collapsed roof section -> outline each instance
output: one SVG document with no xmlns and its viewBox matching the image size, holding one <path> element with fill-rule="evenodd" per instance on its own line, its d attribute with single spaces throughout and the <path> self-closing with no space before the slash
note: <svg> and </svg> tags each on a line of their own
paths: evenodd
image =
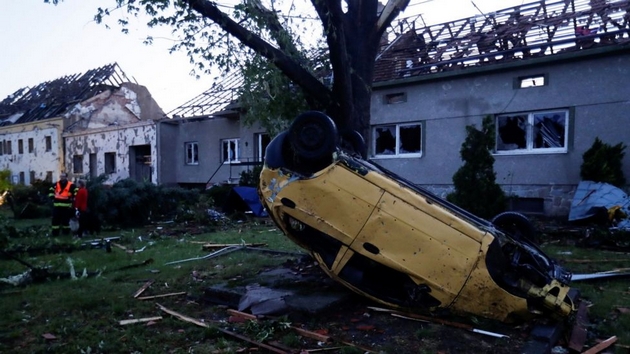
<svg viewBox="0 0 630 354">
<path fill-rule="evenodd" d="M 25 87 L 10 95 L 0 102 L 0 126 L 31 122 L 60 116 L 76 104 L 92 97 L 108 89 L 120 87 L 122 83 L 130 81 L 116 62 L 96 69 L 89 70 L 83 74 L 79 73 L 62 77 L 51 81 L 44 82 L 32 88 Z"/>
<path fill-rule="evenodd" d="M 239 106 L 238 101 L 238 91 L 243 84 L 243 77 L 239 74 L 228 76 L 222 81 L 213 84 L 211 88 L 180 106 L 169 112 L 167 116 L 174 118 L 190 118 L 215 116 L 230 117 L 237 115 Z"/>
<path fill-rule="evenodd" d="M 630 0 L 573 0 L 549 1 L 542 0 L 509 8 L 492 13 L 431 26 L 420 27 L 421 17 L 402 19 L 398 22 L 401 33 L 392 41 L 384 45 L 376 63 L 374 82 L 386 81 L 415 76 L 426 75 L 449 71 L 516 61 L 603 46 L 630 44 L 629 32 L 630 28 Z"/>
</svg>

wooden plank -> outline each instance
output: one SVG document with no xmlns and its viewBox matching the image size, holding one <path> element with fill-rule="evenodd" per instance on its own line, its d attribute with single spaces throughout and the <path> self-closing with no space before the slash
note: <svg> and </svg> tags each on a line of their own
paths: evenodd
<svg viewBox="0 0 630 354">
<path fill-rule="evenodd" d="M 159 309 L 171 315 L 180 319 L 180 320 L 194 324 L 198 326 L 208 328 L 209 326 L 205 323 L 190 317 L 186 316 L 175 311 L 169 309 L 165 307 L 158 303 L 155 304 L 159 307 Z"/>
<path fill-rule="evenodd" d="M 613 336 L 603 341 L 591 348 L 586 351 L 582 352 L 582 354 L 595 354 L 600 352 L 609 347 L 617 341 L 617 336 Z"/>
<path fill-rule="evenodd" d="M 221 332 L 227 334 L 234 337 L 250 343 L 255 345 L 261 348 L 263 348 L 275 353 L 282 354 L 289 354 L 289 353 L 285 351 L 275 347 L 259 342 L 253 340 L 249 338 L 239 334 L 220 328 L 216 328 Z"/>
<path fill-rule="evenodd" d="M 331 338 L 327 336 L 300 328 L 293 326 L 289 327 L 293 329 L 299 334 L 305 337 L 311 338 L 322 342 L 326 342 L 331 341 Z M 257 320 L 257 316 L 250 314 L 231 309 L 228 309 L 227 312 L 231 315 L 240 317 L 245 318 L 251 320 Z"/>
<path fill-rule="evenodd" d="M 587 315 L 588 309 L 587 305 L 585 301 L 581 301 L 575 318 L 574 324 L 572 328 L 568 345 L 568 348 L 576 352 L 581 352 L 587 339 L 587 335 L 588 317 Z"/>
<path fill-rule="evenodd" d="M 257 320 L 257 318 L 255 315 L 242 312 L 232 309 L 227 309 L 227 312 L 231 315 L 240 317 L 251 320 Z"/>
<path fill-rule="evenodd" d="M 188 293 L 186 292 L 178 292 L 174 293 L 170 293 L 157 295 L 151 296 L 137 297 L 138 300 L 147 300 L 159 298 L 167 297 L 184 295 Z"/>
<path fill-rule="evenodd" d="M 150 286 L 153 284 L 154 280 L 149 280 L 139 289 L 134 293 L 133 297 L 136 298 L 141 294 Z"/>
<path fill-rule="evenodd" d="M 126 247 L 114 242 L 111 242 L 111 245 L 123 250 L 125 251 L 129 250 Z"/>
<path fill-rule="evenodd" d="M 290 327 L 293 329 L 299 334 L 304 337 L 306 337 L 314 339 L 323 342 L 328 342 L 332 340 L 329 336 L 327 336 L 314 332 L 303 329 L 298 327 L 292 326 Z"/>
<path fill-rule="evenodd" d="M 153 321 L 157 321 L 162 319 L 162 317 L 160 316 L 155 316 L 157 317 L 152 317 L 136 319 L 123 320 L 119 321 L 120 326 L 121 325 L 124 325 L 138 323 L 148 322 Z"/>
<path fill-rule="evenodd" d="M 264 243 L 253 243 L 233 244 L 220 244 L 210 243 L 206 243 L 202 245 L 202 249 L 211 249 L 229 247 L 239 246 L 250 247 L 264 247 L 268 245 Z"/>
</svg>

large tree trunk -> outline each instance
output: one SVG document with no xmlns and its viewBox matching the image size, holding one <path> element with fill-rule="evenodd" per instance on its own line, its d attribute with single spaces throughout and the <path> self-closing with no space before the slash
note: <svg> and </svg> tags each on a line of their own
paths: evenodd
<svg viewBox="0 0 630 354">
<path fill-rule="evenodd" d="M 290 79 L 300 86 L 314 106 L 326 107 L 325 111 L 332 117 L 340 130 L 357 130 L 365 139 L 369 147 L 370 133 L 370 107 L 375 60 L 379 47 L 381 37 L 391 22 L 408 4 L 410 0 L 390 0 L 380 13 L 378 0 L 348 0 L 346 12 L 342 9 L 340 0 L 311 0 L 322 22 L 330 52 L 330 56 L 334 77 L 332 91 L 282 50 L 288 48 L 276 48 L 232 20 L 215 6 L 213 2 L 206 0 L 183 0 L 203 16 L 218 24 L 221 28 L 238 39 L 244 44 L 271 61 Z"/>
</svg>

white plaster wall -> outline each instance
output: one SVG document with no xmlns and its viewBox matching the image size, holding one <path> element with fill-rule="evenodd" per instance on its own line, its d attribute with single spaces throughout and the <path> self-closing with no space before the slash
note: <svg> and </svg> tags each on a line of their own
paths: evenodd
<svg viewBox="0 0 630 354">
<path fill-rule="evenodd" d="M 128 125 L 124 127 L 110 127 L 99 129 L 92 129 L 83 132 L 64 135 L 66 146 L 66 163 L 70 175 L 74 178 L 90 175 L 89 160 L 89 154 L 96 154 L 97 162 L 96 175 L 105 174 L 105 153 L 116 152 L 116 170 L 109 175 L 106 183 L 111 184 L 130 177 L 129 165 L 130 161 L 130 148 L 139 145 L 151 145 L 151 166 L 152 170 L 151 177 L 151 183 L 157 183 L 157 174 L 155 170 L 157 149 L 156 138 L 156 124 L 152 120 Z M 73 159 L 74 155 L 83 155 L 83 174 L 73 174 Z"/>
<path fill-rule="evenodd" d="M 35 171 L 35 179 L 39 179 L 44 180 L 48 171 L 52 172 L 53 181 L 58 179 L 60 168 L 61 159 L 59 147 L 58 131 L 56 127 L 42 128 L 37 126 L 27 125 L 10 132 L 7 131 L 0 133 L 0 141 L 10 140 L 12 153 L 0 155 L 0 169 L 7 169 L 11 170 L 12 178 L 17 178 L 22 171 L 24 174 L 24 182 L 28 185 L 32 183 L 30 176 L 30 171 Z M 51 149 L 46 151 L 45 136 L 51 136 Z M 21 138 L 23 142 L 23 153 L 20 154 L 18 148 L 18 142 Z M 29 138 L 33 138 L 33 152 L 29 152 L 29 147 L 28 142 Z"/>
</svg>

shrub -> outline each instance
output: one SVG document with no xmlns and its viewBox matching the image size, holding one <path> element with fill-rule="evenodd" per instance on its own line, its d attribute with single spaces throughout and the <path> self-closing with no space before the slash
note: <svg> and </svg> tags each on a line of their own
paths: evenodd
<svg viewBox="0 0 630 354">
<path fill-rule="evenodd" d="M 240 176 L 239 185 L 242 186 L 258 187 L 259 182 L 260 178 L 260 174 L 262 170 L 262 166 L 255 166 L 252 168 L 241 172 Z"/>
<path fill-rule="evenodd" d="M 447 200 L 480 217 L 490 218 L 505 210 L 506 197 L 502 189 L 496 182 L 496 175 L 493 168 L 494 158 L 490 152 L 494 144 L 494 125 L 491 117 L 487 116 L 483 119 L 481 131 L 472 125 L 466 126 L 467 136 L 460 150 L 460 154 L 464 163 L 454 175 L 453 180 L 455 191 L 447 196 Z"/>
<path fill-rule="evenodd" d="M 603 142 L 597 137 L 593 144 L 583 155 L 583 162 L 581 166 L 580 175 L 583 180 L 607 183 L 619 187 L 623 187 L 626 181 L 622 169 L 622 162 L 625 152 L 626 145 L 622 143 L 613 146 Z"/>
<path fill-rule="evenodd" d="M 157 186 L 149 182 L 139 182 L 132 179 L 122 180 L 111 186 L 103 185 L 104 177 L 98 177 L 97 179 L 88 181 L 87 186 L 89 195 L 88 202 L 89 209 L 98 216 L 104 224 L 125 227 L 143 225 L 150 221 L 173 219 L 179 214 L 185 212 L 197 203 L 199 195 L 199 191 L 173 187 Z"/>
</svg>

